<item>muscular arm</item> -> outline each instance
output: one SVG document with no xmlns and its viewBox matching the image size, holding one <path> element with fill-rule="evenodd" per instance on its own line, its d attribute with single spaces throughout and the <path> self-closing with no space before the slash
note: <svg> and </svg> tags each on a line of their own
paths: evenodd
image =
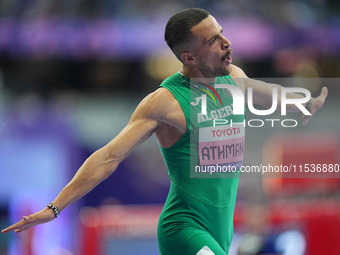
<svg viewBox="0 0 340 255">
<path fill-rule="evenodd" d="M 247 94 L 248 88 L 252 88 L 253 98 L 253 105 L 260 105 L 266 108 L 272 107 L 273 89 L 275 88 L 277 89 L 278 97 L 278 101 L 277 110 L 281 110 L 281 91 L 283 87 L 281 85 L 269 83 L 249 78 L 247 76 L 240 67 L 232 65 L 232 72 L 230 75 L 236 80 L 240 79 L 243 81 L 239 83 L 243 85 L 243 89 L 247 98 Z M 316 111 L 322 107 L 327 96 L 328 92 L 327 88 L 323 87 L 320 95 L 315 98 L 311 98 L 311 102 L 312 104 L 309 110 L 312 115 L 306 116 L 308 115 L 303 115 L 303 125 L 307 124 L 309 120 Z M 305 97 L 300 94 L 295 93 L 287 93 L 286 96 L 287 99 L 300 99 Z M 301 111 L 293 104 L 287 104 L 286 112 L 296 112 Z M 308 103 L 304 103 L 305 109 L 307 104 Z"/>
<path fill-rule="evenodd" d="M 74 202 L 89 192 L 101 182 L 111 175 L 117 168 L 120 162 L 126 158 L 135 148 L 153 134 L 162 121 L 163 116 L 166 111 L 166 99 L 162 93 L 156 91 L 148 96 L 139 104 L 126 127 L 110 142 L 105 146 L 93 153 L 83 164 L 79 169 L 71 181 L 66 185 L 53 202 L 61 211 Z M 22 220 L 2 231 L 4 233 L 12 231 L 19 232 L 23 231 L 33 226 L 53 220 L 55 216 L 52 210 L 47 207 L 42 210 L 29 216 L 24 216 Z"/>
<path fill-rule="evenodd" d="M 101 182 L 110 176 L 117 168 L 121 161 L 123 161 L 134 149 L 148 138 L 149 138 L 159 125 L 160 114 L 156 111 L 154 95 L 149 95 L 139 104 L 126 127 L 108 144 L 95 152 L 87 159 L 79 169 L 73 178 L 60 193 L 52 203 L 62 210 L 73 202 L 85 195 Z"/>
</svg>

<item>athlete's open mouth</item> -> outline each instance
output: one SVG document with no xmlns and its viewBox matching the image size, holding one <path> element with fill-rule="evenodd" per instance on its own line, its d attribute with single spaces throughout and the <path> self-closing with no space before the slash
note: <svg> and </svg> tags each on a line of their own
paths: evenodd
<svg viewBox="0 0 340 255">
<path fill-rule="evenodd" d="M 223 63 L 226 59 L 228 63 L 231 63 L 232 62 L 231 53 L 233 51 L 228 51 L 228 52 L 222 59 Z"/>
<path fill-rule="evenodd" d="M 230 48 L 227 53 L 227 54 L 224 55 L 222 59 L 222 61 L 223 63 L 226 59 L 229 64 L 232 62 L 231 54 L 232 50 Z"/>
</svg>

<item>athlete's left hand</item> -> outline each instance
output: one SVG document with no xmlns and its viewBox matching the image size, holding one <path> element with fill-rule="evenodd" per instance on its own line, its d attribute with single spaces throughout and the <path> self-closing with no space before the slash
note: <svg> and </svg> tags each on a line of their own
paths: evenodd
<svg viewBox="0 0 340 255">
<path fill-rule="evenodd" d="M 319 96 L 315 98 L 311 98 L 311 102 L 312 104 L 309 110 L 312 115 L 303 115 L 302 120 L 302 124 L 305 125 L 309 122 L 310 119 L 315 113 L 317 111 L 322 107 L 328 94 L 328 90 L 327 87 L 323 87 L 321 92 Z"/>
</svg>

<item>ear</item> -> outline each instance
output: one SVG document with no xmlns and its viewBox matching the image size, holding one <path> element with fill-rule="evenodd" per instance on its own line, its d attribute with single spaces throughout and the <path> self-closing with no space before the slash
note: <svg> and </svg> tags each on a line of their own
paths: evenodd
<svg viewBox="0 0 340 255">
<path fill-rule="evenodd" d="M 194 57 L 191 52 L 185 51 L 181 53 L 181 57 L 183 64 L 190 65 L 195 65 L 196 63 L 196 61 Z"/>
</svg>

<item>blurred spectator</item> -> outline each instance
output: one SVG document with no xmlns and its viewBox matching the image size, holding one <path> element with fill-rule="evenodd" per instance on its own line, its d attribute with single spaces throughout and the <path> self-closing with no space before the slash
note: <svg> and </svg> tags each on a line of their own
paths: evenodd
<svg viewBox="0 0 340 255">
<path fill-rule="evenodd" d="M 244 224 L 240 229 L 240 233 L 236 234 L 234 246 L 237 246 L 233 249 L 237 251 L 237 255 L 305 255 L 306 243 L 303 233 L 297 229 L 288 228 L 288 226 L 276 227 L 273 226 L 270 220 L 270 208 L 263 203 L 248 204 L 244 218 Z"/>
</svg>

